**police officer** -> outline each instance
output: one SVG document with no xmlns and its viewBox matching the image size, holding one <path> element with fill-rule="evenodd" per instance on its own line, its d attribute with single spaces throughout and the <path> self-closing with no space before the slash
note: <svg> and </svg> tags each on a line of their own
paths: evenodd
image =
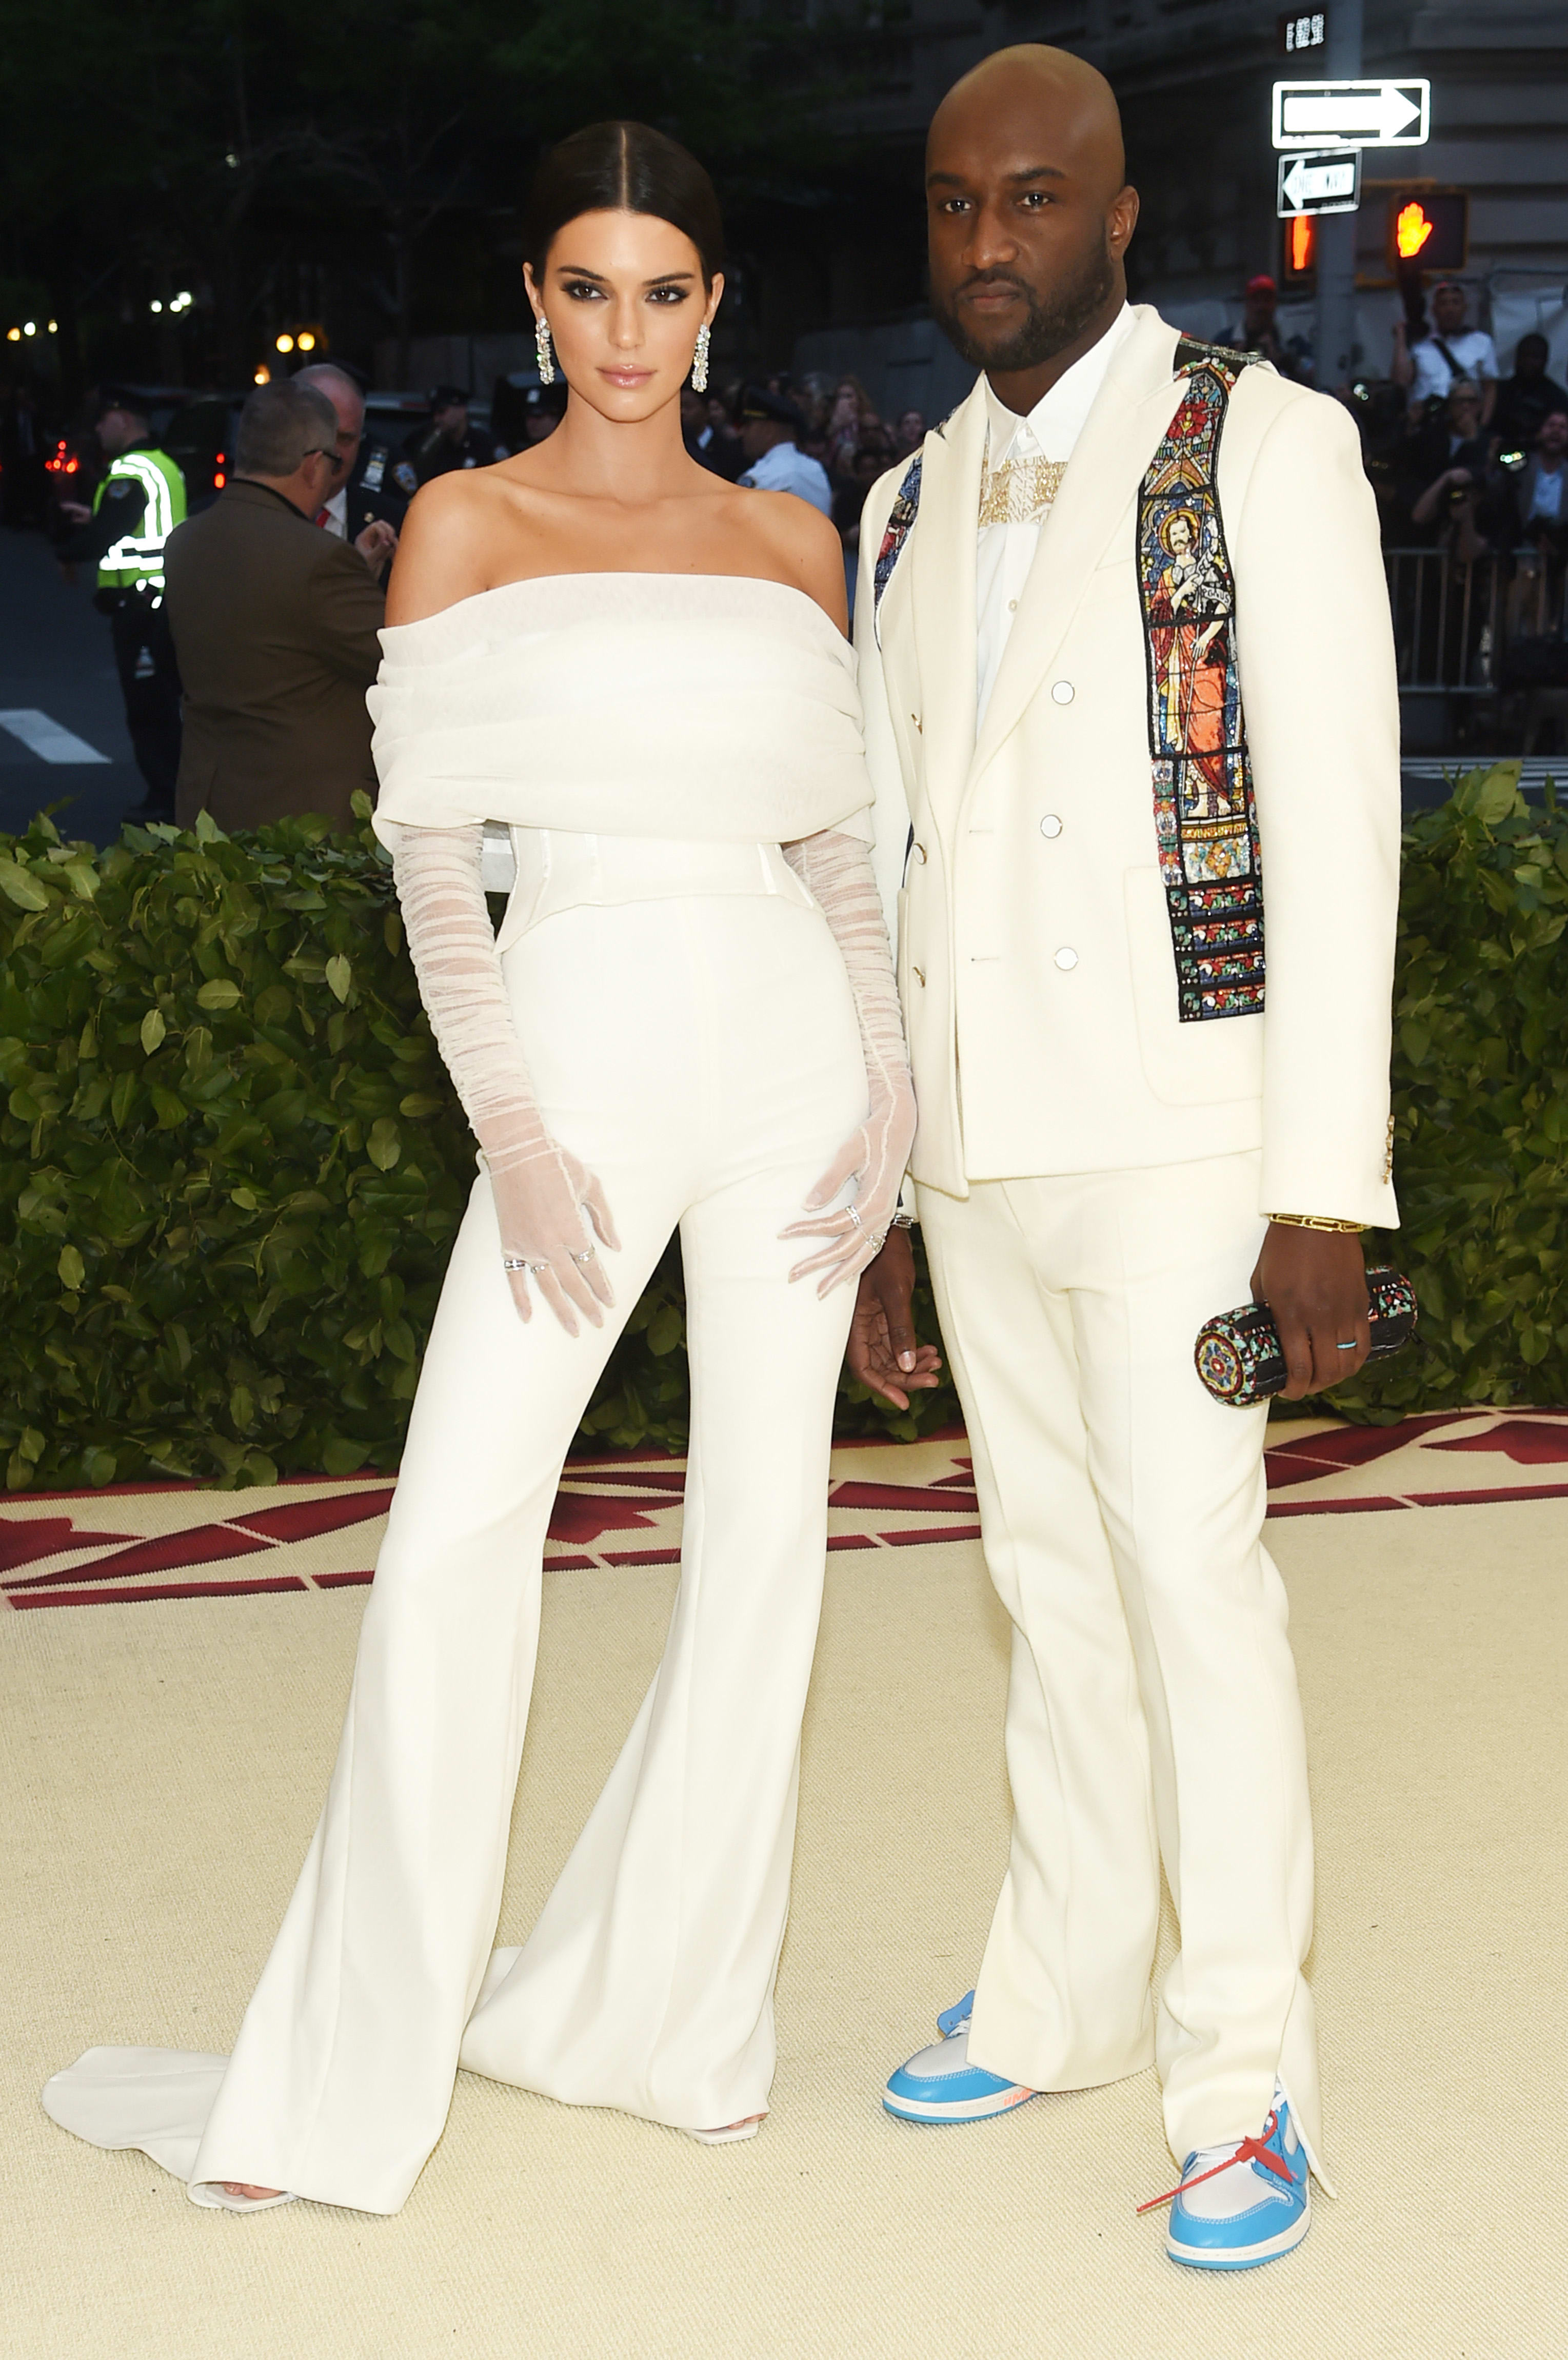
<svg viewBox="0 0 1568 2360">
<path fill-rule="evenodd" d="M 338 422 L 336 464 L 328 496 L 315 522 L 336 537 L 355 544 L 378 575 L 383 574 L 395 550 L 408 500 L 394 477 L 392 455 L 387 444 L 365 439 L 365 396 L 356 379 L 338 365 L 324 362 L 299 370 L 293 381 L 311 387 L 330 400 Z"/>
<path fill-rule="evenodd" d="M 428 397 L 432 414 L 429 425 L 416 430 L 404 443 L 404 460 L 412 469 L 418 486 L 452 470 L 488 465 L 506 454 L 489 435 L 470 422 L 468 391 L 448 385 L 435 387 Z"/>
<path fill-rule="evenodd" d="M 153 442 L 146 406 L 136 394 L 118 387 L 103 389 L 95 432 L 109 464 L 90 508 L 77 502 L 60 501 L 60 513 L 78 528 L 55 552 L 63 564 L 97 562 L 96 606 L 108 614 L 128 730 L 147 793 L 128 818 L 173 822 L 181 738 L 180 683 L 164 603 L 163 544 L 187 514 L 186 485 L 179 464 Z"/>
</svg>

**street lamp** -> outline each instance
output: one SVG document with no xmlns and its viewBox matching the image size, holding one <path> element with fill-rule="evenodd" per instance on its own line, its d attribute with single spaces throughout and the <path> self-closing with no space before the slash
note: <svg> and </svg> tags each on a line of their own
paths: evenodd
<svg viewBox="0 0 1568 2360">
<path fill-rule="evenodd" d="M 275 348 L 278 353 L 286 355 L 293 351 L 295 341 L 291 334 L 286 332 L 278 334 L 275 340 Z"/>
</svg>

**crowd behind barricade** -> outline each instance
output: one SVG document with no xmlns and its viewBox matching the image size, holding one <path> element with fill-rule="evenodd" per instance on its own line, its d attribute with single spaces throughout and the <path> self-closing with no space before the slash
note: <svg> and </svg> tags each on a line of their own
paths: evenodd
<svg viewBox="0 0 1568 2360">
<path fill-rule="evenodd" d="M 321 810 L 345 826 L 352 792 L 371 780 L 364 687 L 375 670 L 382 588 L 408 497 L 437 474 L 492 463 L 548 438 L 564 412 L 564 390 L 525 373 L 501 381 L 487 412 L 457 385 L 435 387 L 413 432 L 382 442 L 367 427 L 364 390 L 352 373 L 329 363 L 256 391 L 234 428 L 226 476 L 165 451 L 135 398 L 111 387 L 61 432 L 26 386 L 0 394 L 0 517 L 12 527 L 46 529 L 63 562 L 97 565 L 97 602 L 108 615 L 146 798 L 135 817 L 172 819 L 206 806 L 238 826 L 295 808 Z M 1521 696 L 1525 737 L 1568 725 L 1568 388 L 1552 378 L 1546 337 L 1522 334 L 1504 377 L 1492 336 L 1471 321 L 1464 288 L 1408 286 L 1386 373 L 1331 389 L 1355 417 L 1380 517 L 1403 685 Z M 884 418 L 857 376 L 779 370 L 682 395 L 683 438 L 693 459 L 730 482 L 800 496 L 830 517 L 841 538 L 852 608 L 861 512 L 877 477 L 918 451 L 930 421 L 915 408 Z M 1256 353 L 1297 382 L 1314 382 L 1311 351 L 1280 329 L 1276 282 L 1259 274 L 1216 342 Z M 260 597 L 272 661 L 258 668 L 237 644 Z M 320 738 L 329 707 L 340 760 L 302 759 L 301 729 Z M 181 574 L 201 579 L 181 617 Z M 175 539 L 165 605 L 163 537 Z M 250 463 L 263 444 L 275 451 L 266 468 Z"/>
</svg>

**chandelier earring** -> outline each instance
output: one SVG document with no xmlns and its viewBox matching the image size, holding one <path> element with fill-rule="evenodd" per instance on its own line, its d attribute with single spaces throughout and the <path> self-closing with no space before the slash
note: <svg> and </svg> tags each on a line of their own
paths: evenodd
<svg viewBox="0 0 1568 2360">
<path fill-rule="evenodd" d="M 541 384 L 547 387 L 555 382 L 556 369 L 553 355 L 550 332 L 548 321 L 541 311 L 536 321 L 536 351 L 538 370 Z"/>
<path fill-rule="evenodd" d="M 692 388 L 699 393 L 706 392 L 708 382 L 711 333 L 709 323 L 704 322 L 699 329 L 696 340 L 691 376 Z"/>
</svg>

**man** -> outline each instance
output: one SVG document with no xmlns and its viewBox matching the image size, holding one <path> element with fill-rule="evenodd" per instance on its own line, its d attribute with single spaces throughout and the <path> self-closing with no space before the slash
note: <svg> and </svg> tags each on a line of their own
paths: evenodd
<svg viewBox="0 0 1568 2360">
<path fill-rule="evenodd" d="M 1499 454 L 1530 451 L 1545 420 L 1554 411 L 1568 411 L 1568 390 L 1550 378 L 1547 370 L 1550 350 L 1546 337 L 1535 332 L 1521 336 L 1516 349 L 1513 374 L 1500 384 L 1491 422 L 1493 442 Z"/>
<path fill-rule="evenodd" d="M 1410 526 L 1419 532 L 1432 531 L 1436 539 L 1452 541 L 1457 554 L 1466 563 L 1480 552 L 1483 543 L 1477 530 L 1478 503 L 1486 485 L 1486 441 L 1481 431 L 1482 389 L 1475 384 L 1457 379 L 1450 389 L 1441 411 L 1416 440 L 1411 455 L 1411 481 L 1418 485 L 1410 507 Z"/>
<path fill-rule="evenodd" d="M 824 467 L 798 448 L 805 422 L 796 404 L 787 396 L 754 384 L 742 389 L 737 410 L 738 432 L 746 467 L 737 479 L 742 487 L 789 492 L 804 499 L 830 518 L 833 511 L 833 490 Z"/>
<path fill-rule="evenodd" d="M 254 390 L 241 414 L 233 478 L 215 504 L 174 534 L 167 552 L 168 605 L 186 694 L 186 727 L 178 796 L 179 824 L 189 828 L 203 807 L 226 832 L 258 827 L 291 814 L 321 812 L 341 830 L 354 825 L 350 803 L 356 790 L 376 791 L 365 693 L 377 671 L 384 598 L 373 574 L 388 552 L 390 527 L 375 521 L 348 544 L 315 526 L 339 466 L 339 418 L 321 389 L 285 379 Z"/>
<path fill-rule="evenodd" d="M 172 822 L 181 745 L 180 682 L 165 606 L 165 543 L 186 516 L 186 486 L 180 465 L 152 441 L 145 403 L 125 388 L 105 388 L 100 398 L 95 432 L 109 464 L 90 508 L 78 501 L 60 500 L 60 512 L 78 529 L 55 549 L 61 564 L 97 563 L 96 606 L 108 615 L 129 736 L 146 791 L 142 803 L 125 815 L 136 822 Z"/>
<path fill-rule="evenodd" d="M 1507 482 L 1511 497 L 1502 500 L 1501 536 L 1507 544 L 1531 543 L 1554 563 L 1561 563 L 1568 543 L 1568 409 L 1549 411 L 1536 433 L 1533 450 L 1525 466 Z"/>
<path fill-rule="evenodd" d="M 384 553 L 376 570 L 383 577 L 392 557 L 408 504 L 388 476 L 393 456 L 385 443 L 366 443 L 365 436 L 365 395 L 357 381 L 340 366 L 325 362 L 299 370 L 293 380 L 324 394 L 337 418 L 336 462 L 332 487 L 315 521 L 336 539 L 354 541 L 372 524 L 386 525 L 391 539 L 377 536 Z"/>
<path fill-rule="evenodd" d="M 437 386 L 428 397 L 431 411 L 430 423 L 410 434 L 404 444 L 405 466 L 411 469 L 418 486 L 443 473 L 491 464 L 501 455 L 493 438 L 470 422 L 470 393 L 453 386 Z"/>
<path fill-rule="evenodd" d="M 1472 380 L 1481 385 L 1483 397 L 1482 424 L 1490 423 L 1500 374 L 1494 343 L 1489 333 L 1465 326 L 1467 300 L 1464 288 L 1446 280 L 1433 290 L 1432 300 L 1433 326 L 1413 347 L 1408 343 L 1405 319 L 1396 319 L 1393 329 L 1394 350 L 1390 368 L 1391 380 L 1407 388 L 1412 408 L 1446 396 L 1455 382 Z"/>
<path fill-rule="evenodd" d="M 1278 289 L 1275 279 L 1265 272 L 1249 279 L 1245 290 L 1241 323 L 1226 329 L 1221 339 L 1222 344 L 1239 351 L 1255 353 L 1270 363 L 1284 376 L 1297 379 L 1301 373 L 1296 358 L 1282 343 L 1277 327 Z"/>
<path fill-rule="evenodd" d="M 938 2021 L 947 2038 L 892 2075 L 884 2103 L 910 2120 L 958 2123 L 1159 2065 L 1168 2136 L 1184 2169 L 1166 2234 L 1175 2259 L 1225 2269 L 1269 2260 L 1304 2234 L 1321 2133 L 1312 1997 L 1300 1972 L 1312 1938 L 1312 1851 L 1303 1734 L 1280 1580 L 1260 1545 L 1266 1412 L 1211 1399 L 1192 1367 L 1199 1326 L 1254 1294 L 1273 1306 L 1296 1398 L 1359 1370 L 1369 1340 L 1360 1227 L 1391 1222 L 1388 1070 L 1399 842 L 1398 697 L 1375 508 L 1345 409 L 1126 305 L 1123 257 L 1138 216 L 1109 84 L 1082 60 L 1032 45 L 997 52 L 955 86 L 933 120 L 927 152 L 931 305 L 952 341 L 985 374 L 965 401 L 867 501 L 856 624 L 881 874 L 898 891 L 900 977 L 920 1120 L 910 1168 L 945 1340 L 968 1424 L 988 1568 L 1016 1624 L 1006 1742 L 1016 1817 L 1010 1862 L 975 1993 Z M 898 1227 L 861 1283 L 850 1369 L 896 1404 L 929 1378 L 911 1333 L 909 1240 Z M 1162 1862 L 1181 1920 L 1181 1953 L 1151 2003 Z"/>
</svg>

